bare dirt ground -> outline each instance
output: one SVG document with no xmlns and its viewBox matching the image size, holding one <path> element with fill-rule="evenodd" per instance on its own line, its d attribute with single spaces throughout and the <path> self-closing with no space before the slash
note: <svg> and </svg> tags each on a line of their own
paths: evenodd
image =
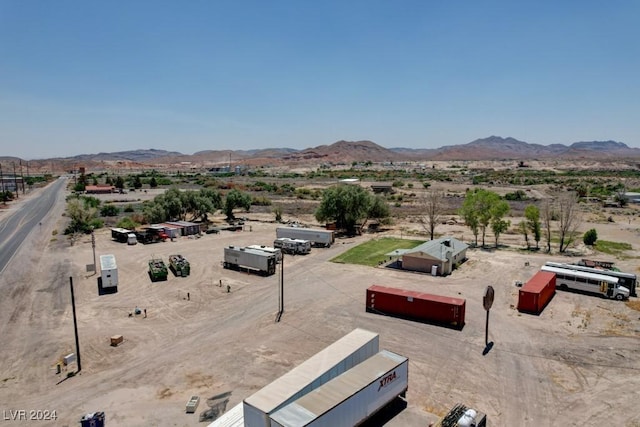
<svg viewBox="0 0 640 427">
<path fill-rule="evenodd" d="M 0 337 L 0 379 L 1 425 L 25 425 L 25 421 L 11 421 L 12 410 L 56 411 L 57 421 L 28 421 L 34 425 L 75 426 L 84 413 L 104 410 L 109 426 L 197 426 L 207 398 L 230 390 L 229 408 L 358 326 L 379 333 L 381 346 L 410 358 L 408 408 L 388 425 L 427 425 L 459 401 L 486 413 L 491 426 L 617 425 L 640 426 L 638 400 L 640 313 L 625 303 L 560 291 L 540 316 L 524 315 L 515 310 L 517 291 L 515 281 L 527 281 L 546 260 L 566 259 L 562 256 L 523 252 L 521 235 L 505 235 L 500 250 L 469 249 L 467 262 L 446 278 L 387 269 L 332 263 L 328 260 L 359 243 L 381 235 L 341 239 L 330 249 L 314 249 L 309 256 L 285 257 L 285 312 L 280 323 L 274 322 L 278 306 L 279 273 L 268 278 L 223 269 L 221 264 L 224 245 L 271 244 L 276 234 L 271 215 L 247 214 L 246 230 L 146 245 L 129 246 L 112 241 L 108 229 L 96 232 L 96 255 L 116 254 L 120 284 L 118 293 L 98 296 L 96 277 L 84 269 L 92 260 L 91 240 L 87 235 L 72 245 L 60 234 L 65 224 L 61 206 L 43 224 L 43 233 L 33 233 L 0 278 Z M 365 290 L 372 283 L 467 298 L 466 326 L 459 331 L 364 312 Z M 595 227 L 601 239 L 630 242 L 634 249 L 616 263 L 622 270 L 636 272 L 640 245 L 640 227 L 624 216 L 611 223 L 584 223 L 584 229 Z M 153 283 L 148 279 L 146 262 L 153 256 L 166 259 L 178 252 L 191 262 L 191 276 Z M 81 351 L 82 372 L 67 379 L 67 373 L 78 369 L 75 363 L 56 375 L 55 366 L 62 356 L 75 351 L 68 277 L 73 277 Z M 495 287 L 496 299 L 490 314 L 489 338 L 494 347 L 484 356 L 486 314 L 481 301 L 486 285 Z M 470 240 L 470 233 L 460 225 L 440 226 L 439 231 Z M 185 414 L 185 404 L 192 394 L 202 398 L 196 414 Z M 399 224 L 385 234 L 397 236 L 417 226 L 413 224 Z M 124 342 L 116 347 L 109 346 L 111 335 L 124 335 Z M 136 306 L 147 311 L 147 317 L 130 315 Z"/>
</svg>

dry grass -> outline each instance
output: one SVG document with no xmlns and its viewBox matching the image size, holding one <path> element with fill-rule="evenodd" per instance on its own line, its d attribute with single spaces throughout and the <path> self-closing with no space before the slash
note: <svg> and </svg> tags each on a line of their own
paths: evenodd
<svg viewBox="0 0 640 427">
<path fill-rule="evenodd" d="M 628 300 L 626 303 L 627 307 L 628 307 L 631 309 L 638 311 L 640 311 L 640 300 L 636 299 L 632 300 Z"/>
</svg>

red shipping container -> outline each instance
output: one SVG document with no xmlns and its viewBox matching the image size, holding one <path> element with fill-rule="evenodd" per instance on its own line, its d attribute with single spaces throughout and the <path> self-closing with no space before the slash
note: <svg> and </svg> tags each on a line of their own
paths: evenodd
<svg viewBox="0 0 640 427">
<path fill-rule="evenodd" d="M 376 285 L 372 285 L 367 289 L 366 300 L 366 311 L 375 312 L 429 322 L 451 325 L 461 328 L 464 324 L 466 303 L 465 299 L 434 295 L 426 293 L 392 288 Z"/>
<path fill-rule="evenodd" d="M 555 293 L 556 287 L 556 277 L 555 273 L 544 271 L 538 271 L 519 291 L 518 306 L 518 310 L 522 312 L 527 312 L 537 314 L 541 313 Z"/>
</svg>

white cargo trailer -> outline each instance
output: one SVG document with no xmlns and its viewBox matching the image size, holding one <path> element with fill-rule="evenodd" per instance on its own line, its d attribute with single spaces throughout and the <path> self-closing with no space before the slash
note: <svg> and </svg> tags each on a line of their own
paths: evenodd
<svg viewBox="0 0 640 427">
<path fill-rule="evenodd" d="M 362 423 L 399 396 L 404 396 L 408 387 L 408 358 L 384 350 L 375 355 L 337 377 L 277 411 L 271 415 L 271 427 L 312 426 L 316 427 L 355 426 Z"/>
<path fill-rule="evenodd" d="M 264 275 L 271 275 L 275 273 L 277 261 L 277 255 L 260 250 L 252 249 L 241 247 L 230 246 L 224 248 L 224 268 L 238 270 L 243 269 L 257 272 Z"/>
<path fill-rule="evenodd" d="M 276 258 L 279 263 L 282 259 L 282 253 L 281 249 L 264 245 L 250 245 L 245 247 L 248 249 L 251 249 L 263 251 L 267 253 L 274 254 L 276 255 Z"/>
<path fill-rule="evenodd" d="M 269 415 L 327 382 L 379 352 L 379 334 L 358 328 L 327 347 L 290 371 L 247 398 L 243 402 L 244 423 L 246 427 L 268 427 L 272 424 Z"/>
<path fill-rule="evenodd" d="M 284 237 L 282 238 L 278 238 L 274 240 L 274 247 L 282 250 L 282 252 L 289 254 L 306 254 L 310 253 L 311 249 L 311 243 L 309 240 L 297 239 L 293 239 Z"/>
<path fill-rule="evenodd" d="M 334 232 L 330 230 L 313 229 L 293 227 L 278 227 L 276 230 L 276 238 L 284 238 L 308 240 L 315 246 L 330 247 L 334 242 Z"/>
<path fill-rule="evenodd" d="M 128 235 L 134 231 L 122 228 L 113 228 L 112 227 L 111 232 L 112 239 L 122 243 L 127 243 L 128 241 Z"/>
<path fill-rule="evenodd" d="M 235 406 L 231 409 L 218 417 L 215 421 L 208 425 L 208 427 L 244 427 L 243 406 L 242 402 L 241 402 Z"/>
<path fill-rule="evenodd" d="M 100 255 L 101 275 L 101 282 L 103 288 L 117 288 L 118 284 L 118 274 L 115 255 L 110 254 L 105 255 Z"/>
</svg>

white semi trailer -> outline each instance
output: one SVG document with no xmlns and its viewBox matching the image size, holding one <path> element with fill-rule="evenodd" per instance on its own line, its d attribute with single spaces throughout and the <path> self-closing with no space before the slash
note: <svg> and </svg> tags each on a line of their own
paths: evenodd
<svg viewBox="0 0 640 427">
<path fill-rule="evenodd" d="M 111 254 L 105 255 L 100 255 L 101 277 L 101 285 L 103 289 L 111 289 L 116 290 L 118 285 L 118 274 L 116 260 L 115 256 Z"/>
<path fill-rule="evenodd" d="M 282 261 L 282 252 L 280 248 L 272 247 L 264 245 L 250 245 L 245 247 L 247 248 L 245 249 L 251 249 L 263 251 L 267 253 L 274 254 L 275 254 L 278 262 Z"/>
<path fill-rule="evenodd" d="M 247 398 L 243 402 L 243 415 L 245 427 L 270 427 L 271 423 L 269 416 L 281 408 L 303 396 L 353 367 L 363 362 L 379 352 L 379 334 L 358 328 L 338 340 L 293 369 Z"/>
<path fill-rule="evenodd" d="M 329 247 L 334 243 L 334 232 L 330 230 L 313 229 L 294 227 L 278 227 L 276 230 L 276 238 L 285 238 L 307 240 L 311 242 L 314 246 Z"/>
<path fill-rule="evenodd" d="M 285 238 L 278 238 L 274 240 L 274 247 L 281 249 L 284 253 L 296 255 L 297 254 L 306 254 L 310 253 L 311 249 L 311 243 L 309 240 Z"/>
<path fill-rule="evenodd" d="M 275 273 L 277 261 L 277 255 L 273 253 L 269 253 L 261 250 L 251 249 L 240 247 L 230 246 L 224 248 L 224 260 L 223 264 L 224 268 L 238 270 L 242 269 L 257 272 L 263 275 L 271 275 Z"/>
<path fill-rule="evenodd" d="M 311 427 L 356 426 L 374 416 L 377 412 L 399 396 L 405 396 L 408 386 L 408 358 L 391 352 L 384 350 L 375 355 L 307 394 L 270 415 L 271 427 L 300 427 L 307 426 Z"/>
</svg>

